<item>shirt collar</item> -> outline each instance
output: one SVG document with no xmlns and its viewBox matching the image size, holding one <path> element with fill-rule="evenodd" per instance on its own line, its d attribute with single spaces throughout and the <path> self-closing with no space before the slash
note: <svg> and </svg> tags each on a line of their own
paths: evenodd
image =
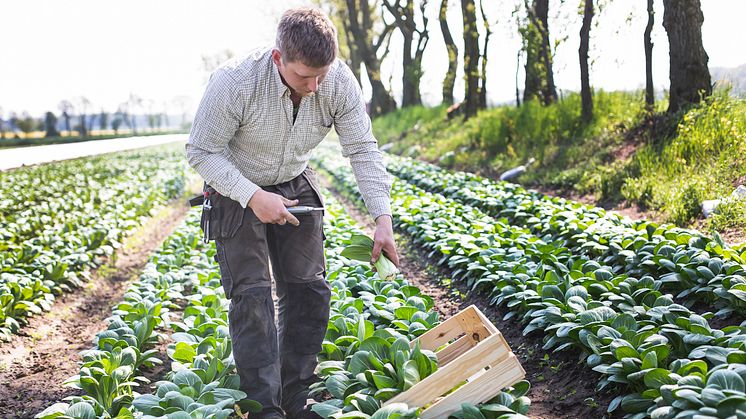
<svg viewBox="0 0 746 419">
<path fill-rule="evenodd" d="M 289 91 L 289 87 L 284 84 L 280 75 L 279 70 L 277 66 L 272 59 L 271 54 L 271 50 L 270 48 L 269 61 L 271 68 L 272 78 L 277 88 L 278 96 L 281 97 L 285 95 Z"/>
</svg>

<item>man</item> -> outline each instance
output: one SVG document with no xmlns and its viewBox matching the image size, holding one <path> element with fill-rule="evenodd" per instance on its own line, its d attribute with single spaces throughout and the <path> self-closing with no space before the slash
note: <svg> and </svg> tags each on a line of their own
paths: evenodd
<svg viewBox="0 0 746 419">
<path fill-rule="evenodd" d="M 376 221 L 373 256 L 375 262 L 382 251 L 398 266 L 398 259 L 393 237 L 389 195 L 390 183 L 372 132 L 360 87 L 349 68 L 337 58 L 337 33 L 330 20 L 317 9 L 303 8 L 286 11 L 279 22 L 275 47 L 255 51 L 248 56 L 227 62 L 213 73 L 197 112 L 186 149 L 189 164 L 204 178 L 212 209 L 203 210 L 203 227 L 207 236 L 215 240 L 222 284 L 227 297 L 231 299 L 229 318 L 234 354 L 243 392 L 264 405 L 261 418 L 293 418 L 316 417 L 306 405 L 309 386 L 315 378 L 316 354 L 320 352 L 329 316 L 330 288 L 326 281 L 323 248 L 322 213 L 294 216 L 286 208 L 295 205 L 323 206 L 314 172 L 307 167 L 311 151 L 335 125 L 344 156 L 349 158 L 367 208 Z M 278 323 L 275 327 L 268 258 L 271 263 L 279 299 Z"/>
</svg>

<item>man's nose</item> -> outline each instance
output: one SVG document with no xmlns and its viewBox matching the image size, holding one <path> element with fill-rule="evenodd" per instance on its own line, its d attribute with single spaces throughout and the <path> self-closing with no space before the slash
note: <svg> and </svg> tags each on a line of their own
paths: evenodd
<svg viewBox="0 0 746 419">
<path fill-rule="evenodd" d="M 314 78 L 309 82 L 308 89 L 308 90 L 312 92 L 316 92 L 318 89 L 319 82 L 319 78 L 317 77 L 318 78 Z"/>
</svg>

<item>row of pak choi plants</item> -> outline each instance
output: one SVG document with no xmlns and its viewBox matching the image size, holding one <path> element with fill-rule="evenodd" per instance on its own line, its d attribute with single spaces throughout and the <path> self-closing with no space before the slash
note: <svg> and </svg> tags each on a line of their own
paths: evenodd
<svg viewBox="0 0 746 419">
<path fill-rule="evenodd" d="M 153 394 L 143 394 L 135 398 L 132 404 L 135 417 L 146 419 L 162 418 L 193 419 L 225 419 L 237 413 L 257 413 L 262 410 L 261 404 L 246 398 L 246 394 L 239 389 L 240 383 L 235 364 L 228 322 L 229 301 L 225 296 L 221 283 L 219 266 L 215 258 L 216 252 L 214 244 L 205 245 L 200 241 L 202 252 L 194 258 L 197 270 L 192 274 L 194 279 L 194 294 L 188 297 L 189 302 L 184 311 L 182 321 L 170 322 L 168 326 L 173 330 L 172 341 L 168 346 L 167 354 L 171 361 L 171 368 L 165 379 L 157 382 Z M 199 234 L 198 218 L 191 221 L 195 234 Z"/>
<path fill-rule="evenodd" d="M 707 319 L 711 314 L 699 315 L 674 302 L 671 295 L 662 293 L 651 276 L 634 277 L 624 273 L 615 274 L 609 266 L 573 255 L 568 249 L 544 242 L 526 229 L 507 225 L 471 207 L 400 181 L 395 181 L 392 190 L 395 226 L 413 236 L 414 242 L 430 252 L 430 257 L 439 257 L 438 264 L 450 269 L 455 279 L 463 281 L 475 292 L 486 293 L 492 304 L 510 310 L 505 319 L 515 318 L 525 326 L 524 333 L 544 332 L 544 349 L 556 351 L 576 348 L 589 367 L 600 373 L 599 390 L 615 383 L 621 393 L 608 407 L 609 413 L 621 408 L 629 418 L 655 417 L 660 418 L 711 415 L 714 410 L 725 416 L 746 413 L 746 395 L 743 383 L 746 375 L 746 334 L 740 325 L 720 329 L 710 327 Z M 321 154 L 316 160 L 334 176 L 340 188 L 360 201 L 351 169 Z M 713 390 L 724 397 L 712 398 Z"/>
<path fill-rule="evenodd" d="M 230 343 L 213 338 L 196 347 L 201 355 L 193 355 L 194 361 L 189 367 L 172 370 L 167 380 L 156 383 L 156 395 L 142 395 L 135 390 L 141 386 L 148 384 L 148 380 L 138 374 L 142 367 L 151 367 L 161 362 L 154 347 L 160 340 L 167 339 L 164 333 L 166 326 L 179 331 L 171 336 L 177 343 L 169 345 L 168 356 L 183 360 L 186 349 L 180 346 L 183 341 L 191 342 L 206 334 L 224 337 L 228 335 L 226 320 L 223 314 L 222 323 L 215 321 L 217 311 L 224 313 L 226 306 L 215 289 L 220 287 L 219 276 L 215 276 L 214 247 L 203 244 L 199 230 L 199 214 L 193 210 L 184 222 L 151 257 L 138 281 L 130 286 L 119 304 L 114 307 L 107 330 L 99 333 L 94 340 L 94 348 L 81 352 L 82 362 L 79 374 L 69 379 L 65 384 L 82 390 L 83 396 L 71 396 L 64 402 L 54 404 L 35 417 L 41 419 L 66 418 L 80 419 L 141 417 L 146 406 L 150 407 L 149 413 L 156 412 L 158 417 L 216 419 L 230 417 L 234 403 L 246 396 L 238 390 L 238 377 L 233 372 L 234 366 L 230 357 Z M 188 300 L 183 322 L 173 321 L 173 311 L 180 308 L 177 302 Z M 161 403 L 159 411 L 146 403 L 154 397 Z"/>
<path fill-rule="evenodd" d="M 675 298 L 689 307 L 699 301 L 718 309 L 717 316 L 727 317 L 735 311 L 746 315 L 746 248 L 730 248 L 716 235 L 713 239 L 695 231 L 643 220 L 633 221 L 597 207 L 593 207 L 557 197 L 549 197 L 507 182 L 494 181 L 464 172 L 451 172 L 417 160 L 388 156 L 387 167 L 399 177 L 428 191 L 438 193 L 468 205 L 474 206 L 504 222 L 527 228 L 537 236 L 567 248 L 574 254 L 588 258 L 609 266 L 614 274 L 625 274 L 636 277 L 651 276 L 660 290 L 675 293 Z"/>
<path fill-rule="evenodd" d="M 438 324 L 438 316 L 433 307 L 433 300 L 407 281 L 400 274 L 390 281 L 380 279 L 377 272 L 373 272 L 367 263 L 356 262 L 351 249 L 366 241 L 370 240 L 344 211 L 341 205 L 327 194 L 325 200 L 328 215 L 326 227 L 326 254 L 329 274 L 327 278 L 332 288 L 331 315 L 317 370 L 320 380 L 312 389 L 312 394 L 328 394 L 331 398 L 314 406 L 313 410 L 325 418 L 415 418 L 420 410 L 398 403 L 382 406 L 386 401 L 416 384 L 437 370 L 437 358 L 434 353 L 421 349 L 414 340 Z M 525 396 L 529 388 L 528 382 L 524 381 L 500 393 L 487 403 L 476 406 L 466 402 L 453 418 L 523 418 L 531 403 Z"/>
<path fill-rule="evenodd" d="M 189 171 L 180 152 L 172 148 L 159 148 L 152 150 L 122 153 L 48 164 L 0 173 L 0 189 L 9 191 L 0 202 L 0 222 L 4 227 L 0 232 L 0 339 L 6 340 L 27 322 L 27 317 L 49 310 L 56 296 L 80 286 L 90 277 L 90 269 L 100 265 L 106 256 L 111 256 L 124 237 L 140 225 L 157 208 L 182 194 Z"/>
<path fill-rule="evenodd" d="M 228 305 L 221 287 L 218 267 L 214 260 L 214 246 L 201 244 L 197 214 L 193 214 L 153 258 L 138 284 L 132 286 L 125 297 L 125 301 L 116 307 L 108 330 L 98 335 L 95 342 L 98 347 L 84 353 L 81 374 L 68 381 L 70 385 L 82 387 L 86 395 L 72 397 L 45 410 L 36 418 L 177 418 L 208 419 L 230 417 L 237 402 L 241 412 L 255 412 L 261 409 L 254 401 L 243 399 L 235 369 L 227 322 Z M 332 313 L 320 360 L 319 372 L 321 380 L 313 391 L 327 393 L 333 398 L 315 407 L 324 417 L 367 418 L 416 417 L 417 411 L 399 403 L 381 408 L 382 403 L 435 371 L 434 356 L 410 347 L 411 340 L 438 324 L 438 315 L 432 311 L 432 300 L 400 278 L 390 282 L 381 280 L 366 266 L 341 256 L 343 249 L 361 238 L 362 233 L 331 198 L 327 197 L 329 212 L 333 217 L 327 224 L 326 254 L 330 269 L 328 278 L 333 289 Z M 167 352 L 172 364 L 165 380 L 156 382 L 154 394 L 139 394 L 133 390 L 146 379 L 135 376 L 138 366 L 159 363 L 149 346 L 159 338 L 155 327 L 164 325 L 174 330 Z M 529 403 L 524 395 L 528 390 L 528 383 L 524 382 L 500 394 L 490 403 L 478 406 L 464 404 L 464 411 L 490 418 L 505 417 L 527 411 Z M 400 369 L 368 370 L 354 377 L 350 372 L 372 360 L 377 353 L 381 362 L 390 356 Z M 181 322 L 171 321 L 167 313 L 174 307 L 173 301 L 185 298 L 189 300 Z M 381 348 L 389 348 L 389 356 L 380 352 Z M 465 413 L 458 412 L 452 417 L 461 418 Z"/>
</svg>

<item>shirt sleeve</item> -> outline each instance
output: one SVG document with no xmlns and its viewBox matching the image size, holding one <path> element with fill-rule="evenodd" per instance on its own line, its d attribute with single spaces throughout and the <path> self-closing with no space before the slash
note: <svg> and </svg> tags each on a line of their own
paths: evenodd
<svg viewBox="0 0 746 419">
<path fill-rule="evenodd" d="M 372 132 L 371 121 L 367 113 L 362 91 L 352 72 L 346 64 L 340 63 L 341 67 L 337 73 L 335 80 L 335 100 L 336 106 L 334 118 L 335 129 L 339 137 L 343 156 L 349 158 L 360 192 L 370 214 L 374 219 L 381 215 L 391 215 L 390 196 L 391 180 L 384 166 L 381 152 L 379 151 L 377 141 Z"/>
<path fill-rule="evenodd" d="M 186 147 L 186 154 L 189 165 L 195 169 L 207 183 L 221 194 L 229 197 L 245 207 L 259 187 L 243 175 L 229 158 L 228 145 L 238 129 L 243 113 L 241 95 L 236 81 L 225 70 L 219 69 L 210 77 L 206 90 L 197 110 Z"/>
</svg>

